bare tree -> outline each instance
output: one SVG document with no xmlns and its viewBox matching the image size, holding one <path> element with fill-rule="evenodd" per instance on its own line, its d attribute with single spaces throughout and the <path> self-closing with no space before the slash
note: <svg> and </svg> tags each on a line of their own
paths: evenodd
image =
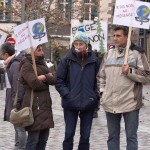
<svg viewBox="0 0 150 150">
<path fill-rule="evenodd" d="M 76 19 L 80 19 L 82 20 L 85 15 L 85 8 L 84 1 L 82 0 L 73 0 L 72 4 L 69 5 L 70 8 L 66 10 L 67 9 L 63 9 L 66 8 L 67 3 L 62 5 L 61 10 L 59 7 L 60 3 L 58 3 L 58 0 L 24 0 L 25 4 L 25 9 L 23 13 L 25 22 L 26 21 L 28 21 L 44 17 L 46 22 L 46 26 L 49 44 L 50 49 L 51 48 L 53 44 L 54 46 L 52 47 L 61 46 L 62 48 L 62 45 L 57 44 L 59 43 L 54 42 L 55 38 L 53 35 L 57 34 L 55 33 L 59 34 L 59 30 L 62 29 L 67 26 L 67 29 L 70 30 L 71 25 L 70 20 L 71 22 L 71 18 Z M 10 15 L 12 15 L 15 20 L 19 18 L 21 22 L 22 3 L 22 0 L 15 0 L 12 5 L 12 7 L 9 7 L 3 8 L 8 11 Z M 67 1 L 61 0 L 62 2 L 66 2 Z M 98 1 L 100 0 L 95 0 Z"/>
</svg>

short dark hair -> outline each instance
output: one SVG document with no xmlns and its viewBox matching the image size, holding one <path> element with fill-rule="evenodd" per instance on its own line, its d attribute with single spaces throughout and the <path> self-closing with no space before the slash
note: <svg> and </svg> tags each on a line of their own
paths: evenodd
<svg viewBox="0 0 150 150">
<path fill-rule="evenodd" d="M 7 42 L 3 44 L 2 43 L 1 49 L 2 50 L 0 50 L 3 54 L 8 53 L 9 56 L 13 56 L 11 55 L 15 54 L 15 48 L 11 43 Z"/>
<path fill-rule="evenodd" d="M 124 36 L 128 36 L 129 28 L 130 27 L 124 26 L 115 26 L 114 31 L 121 30 L 123 31 Z"/>
</svg>

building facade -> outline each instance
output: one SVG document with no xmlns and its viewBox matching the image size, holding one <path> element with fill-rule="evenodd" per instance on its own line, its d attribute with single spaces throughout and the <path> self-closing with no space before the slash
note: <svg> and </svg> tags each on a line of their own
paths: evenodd
<svg viewBox="0 0 150 150">
<path fill-rule="evenodd" d="M 17 11 L 18 8 L 22 6 L 17 2 L 19 1 L 13 0 L 0 0 L 0 29 L 1 29 L 6 32 L 10 34 L 14 33 L 13 32 L 13 27 L 17 25 L 20 21 L 20 18 L 18 14 L 16 12 L 16 16 L 13 12 L 14 8 Z"/>
</svg>

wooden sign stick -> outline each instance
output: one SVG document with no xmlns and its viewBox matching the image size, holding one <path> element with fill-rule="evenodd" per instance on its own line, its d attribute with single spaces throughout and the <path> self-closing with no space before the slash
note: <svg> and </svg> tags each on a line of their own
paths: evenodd
<svg viewBox="0 0 150 150">
<path fill-rule="evenodd" d="M 31 55 L 32 59 L 33 67 L 36 77 L 38 76 L 37 71 L 35 59 L 33 46 L 32 45 L 31 36 L 29 28 L 29 22 L 27 21 L 28 26 L 28 30 L 30 37 L 30 41 L 29 39 L 30 43 L 31 47 L 30 46 Z"/>
<path fill-rule="evenodd" d="M 129 30 L 128 36 L 126 49 L 125 54 L 124 64 L 127 64 L 127 61 L 129 53 L 130 42 L 131 36 L 132 27 L 130 25 Z"/>
</svg>

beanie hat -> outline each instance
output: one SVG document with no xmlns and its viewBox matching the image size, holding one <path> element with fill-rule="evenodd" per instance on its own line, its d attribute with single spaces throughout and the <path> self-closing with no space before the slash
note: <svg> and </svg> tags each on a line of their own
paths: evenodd
<svg viewBox="0 0 150 150">
<path fill-rule="evenodd" d="M 83 28 L 82 28 L 80 29 L 79 30 L 79 31 L 75 33 L 74 37 L 73 38 L 73 42 L 77 41 L 78 40 L 82 41 L 86 44 L 88 45 L 89 44 L 89 40 L 86 34 L 85 33 Z"/>
<path fill-rule="evenodd" d="M 35 53 L 36 50 L 40 45 L 35 46 L 31 47 L 34 49 L 32 49 Z M 26 49 L 26 53 L 29 54 L 31 54 L 31 48 L 27 48 L 29 49 Z"/>
</svg>

